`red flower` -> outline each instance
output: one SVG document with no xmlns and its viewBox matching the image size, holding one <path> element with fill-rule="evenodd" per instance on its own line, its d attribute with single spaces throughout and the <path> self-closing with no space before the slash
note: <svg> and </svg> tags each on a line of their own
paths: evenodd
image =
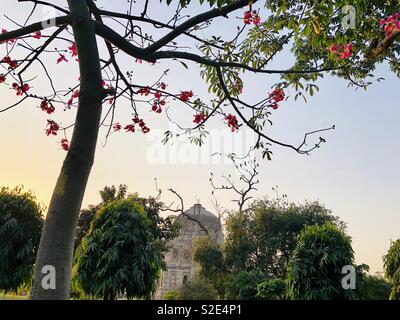
<svg viewBox="0 0 400 320">
<path fill-rule="evenodd" d="M 269 99 L 271 99 L 275 102 L 277 103 L 283 101 L 285 98 L 285 94 L 283 90 L 284 89 L 277 88 L 279 89 L 276 89 L 269 95 Z"/>
<path fill-rule="evenodd" d="M 141 130 L 144 134 L 148 133 L 150 130 L 146 125 L 144 121 L 142 121 L 144 120 L 137 117 L 136 117 L 133 119 L 132 120 L 134 124 L 138 124 Z"/>
<path fill-rule="evenodd" d="M 62 139 L 61 142 L 61 147 L 64 149 L 62 150 L 68 151 L 69 149 L 69 143 L 67 139 Z"/>
<path fill-rule="evenodd" d="M 68 62 L 68 61 L 65 56 L 66 55 L 60 54 L 59 58 L 57 60 L 57 64 L 58 64 L 64 61 L 67 62 Z"/>
<path fill-rule="evenodd" d="M 163 82 L 160 83 L 160 87 L 162 90 L 166 90 L 167 85 Z"/>
<path fill-rule="evenodd" d="M 52 104 L 45 100 L 44 99 L 41 103 L 40 107 L 41 109 L 42 110 L 49 114 L 52 114 L 55 110 L 54 106 Z"/>
<path fill-rule="evenodd" d="M 205 121 L 207 118 L 207 116 L 206 115 L 202 113 L 199 113 L 195 115 L 194 118 L 193 123 L 197 124 L 201 124 L 200 123 Z"/>
<path fill-rule="evenodd" d="M 400 13 L 397 13 L 386 18 L 388 19 L 382 19 L 380 22 L 381 25 L 384 26 L 384 30 L 386 37 L 390 37 L 396 32 L 400 31 Z"/>
<path fill-rule="evenodd" d="M 329 49 L 329 51 L 333 54 L 337 56 L 338 60 L 341 60 L 348 59 L 351 57 L 353 48 L 353 44 L 351 43 L 343 45 L 341 45 L 333 44 Z"/>
<path fill-rule="evenodd" d="M 77 46 L 76 43 L 74 43 L 68 48 L 70 52 L 72 57 L 78 56 Z"/>
<path fill-rule="evenodd" d="M 157 91 L 154 93 L 154 97 L 158 100 L 161 99 L 162 95 L 161 92 Z"/>
<path fill-rule="evenodd" d="M 258 25 L 261 23 L 261 19 L 260 15 L 259 15 L 257 10 L 252 10 L 254 11 L 246 11 L 243 18 L 244 22 L 246 25 L 250 25 L 252 23 L 257 26 Z"/>
<path fill-rule="evenodd" d="M 126 132 L 130 132 L 134 133 L 135 131 L 135 126 L 131 124 L 126 126 L 124 127 L 126 128 L 124 128 Z"/>
<path fill-rule="evenodd" d="M 51 120 L 47 120 L 47 124 L 48 128 L 46 130 L 46 134 L 47 136 L 52 135 L 57 135 L 58 129 L 59 131 L 59 126 L 55 121 Z"/>
<path fill-rule="evenodd" d="M 150 93 L 150 88 L 148 87 L 144 88 L 139 89 L 137 93 L 143 95 L 148 96 Z"/>
<path fill-rule="evenodd" d="M 21 96 L 22 95 L 30 90 L 30 88 L 29 84 L 26 83 L 21 85 L 21 86 L 16 83 L 13 83 L 12 86 L 13 89 L 16 90 L 16 94 L 17 96 Z"/>
<path fill-rule="evenodd" d="M 0 74 L 0 84 L 5 82 L 6 80 L 6 76 L 4 74 Z"/>
<path fill-rule="evenodd" d="M 8 64 L 10 69 L 14 69 L 18 67 L 18 63 L 14 60 L 13 60 L 8 56 L 4 57 L 1 61 L 3 63 L 4 63 Z"/>
<path fill-rule="evenodd" d="M 115 123 L 113 126 L 114 131 L 120 131 L 122 128 L 121 124 L 119 123 Z"/>
<path fill-rule="evenodd" d="M 244 14 L 244 23 L 248 25 L 251 24 L 252 20 L 252 15 L 250 11 L 246 11 Z"/>
<path fill-rule="evenodd" d="M 185 102 L 189 101 L 190 98 L 193 97 L 193 92 L 191 91 L 181 91 L 180 98 L 181 101 Z"/>
<path fill-rule="evenodd" d="M 226 120 L 229 127 L 230 127 L 232 132 L 234 132 L 238 130 L 239 128 L 238 122 L 236 118 L 237 117 L 231 114 L 228 114 L 225 118 L 225 122 Z"/>
<path fill-rule="evenodd" d="M 40 31 L 36 31 L 34 35 L 32 35 L 32 38 L 37 39 L 41 39 L 42 37 L 42 35 Z"/>
</svg>

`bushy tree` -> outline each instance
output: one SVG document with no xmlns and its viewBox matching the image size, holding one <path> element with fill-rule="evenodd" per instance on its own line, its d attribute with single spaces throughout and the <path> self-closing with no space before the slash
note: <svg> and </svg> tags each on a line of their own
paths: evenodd
<svg viewBox="0 0 400 320">
<path fill-rule="evenodd" d="M 238 300 L 255 300 L 257 295 L 257 285 L 263 281 L 262 275 L 256 270 L 252 270 L 250 271 L 241 271 L 238 273 L 230 275 L 229 281 L 226 286 L 226 295 L 227 299 Z"/>
<path fill-rule="evenodd" d="M 356 298 L 362 300 L 388 300 L 390 295 L 391 289 L 391 283 L 384 278 L 380 276 L 372 275 L 364 275 L 360 284 L 357 288 L 356 294 Z"/>
<path fill-rule="evenodd" d="M 151 221 L 151 226 L 153 230 L 153 233 L 160 242 L 160 246 L 162 246 L 163 256 L 168 250 L 167 242 L 177 236 L 178 230 L 178 225 L 173 223 L 173 217 L 162 217 L 160 212 L 164 205 L 163 203 L 154 198 L 141 198 L 136 194 L 128 195 L 128 187 L 125 185 L 120 185 L 117 189 L 113 184 L 111 187 L 105 186 L 99 193 L 101 197 L 101 202 L 96 205 L 91 205 L 86 209 L 81 210 L 77 226 L 77 234 L 75 242 L 75 249 L 80 243 L 84 236 L 89 232 L 91 223 L 95 216 L 97 211 L 104 206 L 114 201 L 126 199 L 128 196 L 144 207 L 145 212 L 147 216 Z"/>
<path fill-rule="evenodd" d="M 41 232 L 43 224 L 42 209 L 32 192 L 24 192 L 22 188 L 11 189 L 3 187 L 0 190 L 0 289 L 6 291 L 12 291 L 16 292 L 18 288 L 24 285 L 29 285 L 32 276 L 33 268 L 39 244 Z"/>
<path fill-rule="evenodd" d="M 400 300 L 400 239 L 391 243 L 388 253 L 384 257 L 384 262 L 385 274 L 387 278 L 391 281 L 392 287 L 390 294 L 390 300 Z"/>
<path fill-rule="evenodd" d="M 344 229 L 344 223 L 340 221 L 338 217 L 332 215 L 332 212 L 317 202 L 307 202 L 304 204 L 296 204 L 281 200 L 274 200 L 270 201 L 266 199 L 255 201 L 246 212 L 238 212 L 229 216 L 226 222 L 226 227 L 227 231 L 225 249 L 227 264 L 231 270 L 257 269 L 267 277 L 285 277 L 288 262 L 297 243 L 297 237 L 305 226 L 318 225 L 322 225 L 327 222 L 332 222 L 340 228 Z"/>
<path fill-rule="evenodd" d="M 288 271 L 288 285 L 287 294 L 290 299 L 299 300 L 327 300 L 348 299 L 354 296 L 353 290 L 344 290 L 342 287 L 342 281 L 343 275 L 341 272 L 344 266 L 354 264 L 354 254 L 351 245 L 351 239 L 341 230 L 331 223 L 327 223 L 322 226 L 307 226 L 304 231 L 300 234 L 299 239 L 290 261 Z"/>
<path fill-rule="evenodd" d="M 257 285 L 257 292 L 256 297 L 261 300 L 281 300 L 285 299 L 286 291 L 286 284 L 285 280 L 278 278 L 272 278 Z"/>
<path fill-rule="evenodd" d="M 97 212 L 88 234 L 84 237 L 76 252 L 74 268 L 74 286 L 80 288 L 85 294 L 106 299 L 115 299 L 125 293 L 128 299 L 137 298 L 149 298 L 155 290 L 160 271 L 163 264 L 162 257 L 162 246 L 153 231 L 151 220 L 146 214 L 142 206 L 133 198 L 117 200 L 106 205 Z"/>
<path fill-rule="evenodd" d="M 176 296 L 177 300 L 216 300 L 218 297 L 218 293 L 210 283 L 210 282 L 205 279 L 201 277 L 195 277 L 191 280 L 190 280 L 183 285 L 181 289 L 178 290 L 179 294 Z"/>
<path fill-rule="evenodd" d="M 214 241 L 208 237 L 198 237 L 195 241 L 193 248 L 193 259 L 200 267 L 198 275 L 211 283 L 214 288 L 218 293 L 219 297 L 223 298 L 225 294 L 225 288 L 227 277 L 227 272 L 225 264 L 225 260 L 223 254 L 222 248 Z"/>
</svg>

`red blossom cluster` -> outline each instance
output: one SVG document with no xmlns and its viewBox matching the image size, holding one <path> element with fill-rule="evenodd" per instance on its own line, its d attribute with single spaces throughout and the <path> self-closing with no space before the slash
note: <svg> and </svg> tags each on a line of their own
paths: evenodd
<svg viewBox="0 0 400 320">
<path fill-rule="evenodd" d="M 137 93 L 145 96 L 148 96 L 150 93 L 151 92 L 150 87 L 146 87 L 144 88 L 140 88 Z"/>
<path fill-rule="evenodd" d="M 0 84 L 5 82 L 6 80 L 6 76 L 4 74 L 0 74 Z"/>
<path fill-rule="evenodd" d="M 130 132 L 134 133 L 136 130 L 135 126 L 138 125 L 143 133 L 145 134 L 149 132 L 150 130 L 150 128 L 148 128 L 143 120 L 144 119 L 140 119 L 137 117 L 136 116 L 133 120 L 132 118 L 133 124 L 125 125 L 124 129 L 126 132 Z M 122 127 L 119 123 L 115 123 L 113 126 L 114 131 L 119 131 L 123 128 Z"/>
<path fill-rule="evenodd" d="M 70 51 L 71 57 L 77 57 L 78 55 L 77 47 L 76 43 L 74 43 L 67 49 Z M 75 60 L 78 61 L 78 59 Z"/>
<path fill-rule="evenodd" d="M 77 99 L 79 96 L 79 90 L 75 90 L 72 95 L 70 99 L 68 100 L 67 105 L 69 107 L 73 105 L 74 99 Z"/>
<path fill-rule="evenodd" d="M 199 113 L 194 116 L 194 118 L 193 123 L 198 124 L 199 124 L 207 120 L 207 116 L 203 113 Z"/>
<path fill-rule="evenodd" d="M 47 136 L 52 135 L 57 135 L 59 129 L 60 129 L 58 124 L 55 121 L 51 120 L 47 120 L 47 125 L 46 134 Z"/>
<path fill-rule="evenodd" d="M 192 90 L 188 91 L 181 91 L 180 98 L 180 100 L 184 102 L 188 102 L 193 96 L 193 94 Z"/>
<path fill-rule="evenodd" d="M 386 37 L 390 37 L 396 32 L 400 31 L 400 13 L 398 13 L 388 17 L 385 19 L 380 20 L 380 25 L 383 26 L 384 26 L 384 30 Z"/>
<path fill-rule="evenodd" d="M 47 100 L 43 100 L 41 103 L 40 108 L 41 110 L 46 112 L 47 114 L 51 114 L 55 111 L 55 107 L 50 103 Z"/>
<path fill-rule="evenodd" d="M 235 115 L 229 114 L 225 117 L 225 121 L 227 121 L 228 127 L 230 127 L 232 132 L 234 132 L 238 130 L 239 129 L 239 125 Z"/>
<path fill-rule="evenodd" d="M 247 26 L 248 25 L 252 23 L 257 26 L 258 25 L 261 23 L 261 18 L 257 10 L 249 10 L 244 13 L 244 22 Z"/>
<path fill-rule="evenodd" d="M 121 124 L 118 122 L 117 124 L 116 122 L 113 126 L 114 131 L 120 131 L 122 128 Z"/>
<path fill-rule="evenodd" d="M 329 50 L 332 54 L 337 55 L 338 59 L 339 60 L 343 60 L 348 59 L 351 57 L 353 48 L 353 44 L 351 43 L 343 45 L 341 45 L 333 44 L 329 49 Z"/>
<path fill-rule="evenodd" d="M 13 89 L 16 90 L 16 95 L 18 96 L 22 96 L 22 95 L 30 90 L 30 88 L 29 84 L 25 83 L 25 84 L 20 85 L 16 83 L 13 83 L 12 86 Z"/>
<path fill-rule="evenodd" d="M 63 150 L 68 151 L 69 149 L 69 144 L 68 140 L 64 138 L 64 139 L 61 140 L 61 146 Z"/>
<path fill-rule="evenodd" d="M 57 60 L 57 64 L 61 63 L 62 62 L 68 62 L 68 61 L 65 56 L 66 55 L 60 54 L 59 53 L 59 58 Z"/>
<path fill-rule="evenodd" d="M 32 38 L 37 39 L 38 39 L 38 40 L 42 38 L 42 35 L 40 31 L 35 32 L 32 36 Z"/>
<path fill-rule="evenodd" d="M 269 94 L 268 99 L 271 104 L 271 107 L 275 110 L 277 110 L 279 107 L 279 102 L 283 101 L 285 98 L 285 93 L 283 89 L 279 88 L 277 88 Z"/>
<path fill-rule="evenodd" d="M 9 69 L 14 69 L 18 67 L 18 65 L 17 61 L 12 59 L 8 56 L 6 56 L 0 61 L 3 63 L 5 63 L 9 65 Z"/>
</svg>

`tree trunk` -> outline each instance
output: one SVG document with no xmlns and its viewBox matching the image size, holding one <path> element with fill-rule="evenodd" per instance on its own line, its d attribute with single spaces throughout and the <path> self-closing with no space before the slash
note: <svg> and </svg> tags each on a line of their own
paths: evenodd
<svg viewBox="0 0 400 320">
<path fill-rule="evenodd" d="M 78 51 L 80 70 L 80 79 L 81 83 L 78 109 L 76 119 L 75 126 L 69 150 L 65 159 L 51 199 L 45 223 L 35 264 L 34 279 L 31 295 L 31 299 L 36 300 L 40 299 L 59 300 L 69 299 L 74 243 L 77 222 L 82 201 L 94 158 L 101 115 L 103 94 L 99 56 L 94 29 L 86 2 L 81 0 L 67 0 L 72 18 L 72 27 Z M 42 284 L 51 283 L 46 266 L 54 267 L 55 273 L 55 289 Z"/>
</svg>

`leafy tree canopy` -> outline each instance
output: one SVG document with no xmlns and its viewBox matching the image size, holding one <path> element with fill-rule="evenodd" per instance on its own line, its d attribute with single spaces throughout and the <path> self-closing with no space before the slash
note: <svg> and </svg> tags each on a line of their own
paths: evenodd
<svg viewBox="0 0 400 320">
<path fill-rule="evenodd" d="M 400 239 L 391 243 L 390 247 L 388 251 L 387 255 L 384 256 L 384 265 L 386 277 L 391 281 L 392 285 L 392 289 L 390 295 L 390 299 L 395 300 L 400 300 Z"/>
<path fill-rule="evenodd" d="M 327 222 L 332 222 L 340 228 L 344 230 L 345 224 L 337 217 L 333 216 L 331 211 L 317 202 L 307 202 L 304 204 L 296 204 L 281 200 L 270 201 L 265 199 L 263 200 L 255 201 L 246 212 L 241 212 L 235 213 L 229 216 L 226 222 L 227 233 L 225 246 L 226 262 L 230 269 L 235 270 L 254 269 L 258 270 L 268 277 L 285 277 L 288 262 L 297 243 L 297 238 L 305 226 L 316 225 L 322 225 Z"/>
<path fill-rule="evenodd" d="M 76 252 L 74 268 L 74 285 L 81 289 L 85 294 L 106 299 L 116 299 L 119 295 L 126 294 L 128 299 L 137 298 L 149 298 L 156 288 L 156 283 L 163 265 L 162 256 L 163 247 L 153 232 L 152 222 L 143 209 L 134 198 L 117 200 L 106 205 L 97 212 L 88 234 L 84 237 Z"/>
<path fill-rule="evenodd" d="M 42 211 L 42 207 L 38 204 L 35 196 L 31 191 L 25 192 L 20 188 L 11 189 L 3 187 L 0 190 L 0 289 L 7 291 L 12 291 L 16 292 L 21 285 L 29 285 L 32 275 L 34 263 L 38 249 L 43 222 Z"/>
<path fill-rule="evenodd" d="M 290 299 L 299 300 L 318 300 L 347 299 L 351 298 L 354 294 L 352 290 L 343 290 L 341 281 L 343 276 L 341 272 L 344 266 L 354 264 L 354 254 L 351 245 L 351 239 L 341 230 L 331 223 L 327 223 L 322 226 L 307 226 L 305 230 L 300 234 L 299 239 L 289 264 L 288 281 L 288 295 Z"/>
</svg>

